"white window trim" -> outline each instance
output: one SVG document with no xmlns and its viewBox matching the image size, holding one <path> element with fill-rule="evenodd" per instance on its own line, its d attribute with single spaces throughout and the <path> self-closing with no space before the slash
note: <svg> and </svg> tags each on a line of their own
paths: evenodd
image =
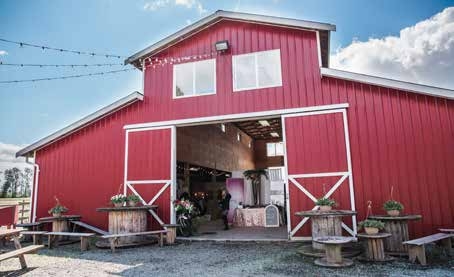
<svg viewBox="0 0 454 277">
<path fill-rule="evenodd" d="M 280 154 L 277 154 L 277 144 L 282 144 L 282 145 L 284 148 L 283 143 L 282 141 L 278 142 L 267 142 L 266 145 L 267 152 L 266 150 L 267 157 L 279 157 L 284 156 L 284 153 Z M 272 155 L 269 155 L 268 152 L 268 144 L 273 144 L 274 146 L 274 153 L 276 154 Z"/>
<path fill-rule="evenodd" d="M 232 55 L 232 83 L 233 90 L 234 92 L 238 92 L 248 90 L 259 89 L 277 87 L 281 87 L 282 85 L 282 62 L 281 53 L 280 48 L 276 49 L 261 51 L 251 53 L 236 55 Z M 258 66 L 257 57 L 259 53 L 268 52 L 273 52 L 271 51 L 275 51 L 279 52 L 279 63 L 281 76 L 280 81 L 279 83 L 275 85 L 265 86 L 259 86 Z M 236 57 L 247 57 L 249 56 L 254 56 L 256 85 L 252 87 L 240 88 L 236 88 Z"/>
<path fill-rule="evenodd" d="M 174 64 L 173 69 L 173 79 L 172 83 L 173 89 L 173 99 L 187 98 L 192 97 L 204 96 L 211 95 L 215 95 L 216 93 L 217 82 L 216 69 L 216 59 L 204 59 L 206 60 L 202 60 L 193 62 Z M 198 94 L 187 95 L 179 96 L 176 95 L 176 69 L 175 65 L 188 64 L 192 64 L 193 68 L 193 72 L 192 70 L 193 76 L 193 85 L 192 83 L 193 88 L 193 92 L 195 93 L 196 83 L 195 75 L 196 73 L 195 68 L 195 64 L 199 62 L 203 62 L 204 61 L 214 61 L 213 69 L 214 71 L 214 91 L 210 93 Z"/>
</svg>

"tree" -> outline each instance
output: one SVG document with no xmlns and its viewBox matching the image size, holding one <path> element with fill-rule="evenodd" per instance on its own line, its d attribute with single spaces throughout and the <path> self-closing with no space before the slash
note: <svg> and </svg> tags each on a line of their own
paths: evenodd
<svg viewBox="0 0 454 277">
<path fill-rule="evenodd" d="M 24 168 L 23 172 L 21 172 L 21 180 L 22 192 L 22 196 L 30 196 L 30 190 L 32 183 L 33 174 L 33 170 L 32 169 L 27 167 L 28 168 Z"/>
<path fill-rule="evenodd" d="M 33 170 L 29 168 L 25 168 L 24 171 L 16 167 L 9 169 L 4 170 L 4 181 L 3 186 L 1 192 L 1 197 L 6 197 L 10 196 L 12 197 L 29 196 L 30 192 L 30 186 L 32 182 L 33 174 Z"/>
</svg>

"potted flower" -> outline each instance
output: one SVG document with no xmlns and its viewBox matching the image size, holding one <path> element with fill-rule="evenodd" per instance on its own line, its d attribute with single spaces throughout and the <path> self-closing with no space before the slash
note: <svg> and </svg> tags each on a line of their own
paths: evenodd
<svg viewBox="0 0 454 277">
<path fill-rule="evenodd" d="M 56 205 L 47 212 L 52 215 L 54 217 L 60 217 L 62 214 L 63 213 L 67 212 L 68 210 L 65 206 L 61 205 L 58 198 L 55 197 L 56 203 Z"/>
<path fill-rule="evenodd" d="M 117 195 L 112 196 L 110 200 L 112 204 L 116 207 L 122 207 L 125 202 L 126 202 L 127 198 L 125 195 L 121 194 L 117 194 Z"/>
<path fill-rule="evenodd" d="M 383 205 L 384 210 L 388 212 L 386 213 L 390 216 L 399 216 L 401 211 L 405 208 L 404 207 L 400 202 L 393 200 L 387 200 Z"/>
<path fill-rule="evenodd" d="M 132 194 L 128 196 L 127 195 L 128 206 L 129 206 L 133 207 L 137 205 L 140 200 L 139 196 L 135 195 L 136 194 Z"/>
<path fill-rule="evenodd" d="M 327 198 L 321 198 L 316 200 L 315 205 L 320 206 L 320 211 L 328 211 L 332 209 L 332 207 L 336 205 L 336 203 L 333 199 Z"/>
<path fill-rule="evenodd" d="M 384 224 L 383 222 L 376 220 L 372 220 L 366 219 L 368 220 L 360 221 L 358 225 L 362 228 L 364 228 L 365 233 L 369 235 L 373 235 L 378 234 L 379 230 L 383 229 L 385 225 Z"/>
</svg>

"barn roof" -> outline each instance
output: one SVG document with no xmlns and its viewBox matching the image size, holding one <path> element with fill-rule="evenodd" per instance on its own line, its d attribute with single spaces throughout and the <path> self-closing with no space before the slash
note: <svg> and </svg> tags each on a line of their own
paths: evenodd
<svg viewBox="0 0 454 277">
<path fill-rule="evenodd" d="M 329 33 L 336 30 L 336 26 L 331 24 L 288 18 L 245 13 L 218 10 L 214 13 L 190 25 L 144 49 L 136 53 L 125 60 L 125 64 L 132 64 L 140 69 L 141 69 L 141 65 L 140 60 L 153 55 L 191 36 L 205 28 L 222 20 L 230 20 L 247 22 L 285 27 L 319 31 L 320 47 L 323 66 L 328 66 L 329 56 L 329 41 L 330 37 Z"/>
<path fill-rule="evenodd" d="M 431 86 L 419 84 L 374 76 L 346 71 L 329 68 L 320 68 L 321 76 L 332 77 L 352 81 L 354 81 L 372 85 L 376 85 L 394 89 L 398 89 L 415 93 L 422 94 L 450 99 L 454 99 L 454 90 Z"/>
<path fill-rule="evenodd" d="M 25 156 L 47 145 L 65 137 L 74 132 L 118 110 L 135 102 L 143 100 L 143 94 L 136 91 L 120 99 L 109 105 L 104 107 L 93 113 L 89 115 L 50 135 L 22 149 L 16 153 L 16 157 Z"/>
</svg>

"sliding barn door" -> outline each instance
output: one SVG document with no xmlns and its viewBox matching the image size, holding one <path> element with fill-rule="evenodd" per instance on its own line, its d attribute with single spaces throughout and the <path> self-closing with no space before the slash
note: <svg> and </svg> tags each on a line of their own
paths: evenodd
<svg viewBox="0 0 454 277">
<path fill-rule="evenodd" d="M 158 205 L 157 211 L 150 211 L 153 219 L 151 223 L 153 229 L 160 229 L 162 224 L 174 223 L 174 217 L 172 203 L 175 198 L 175 167 L 176 163 L 175 158 L 175 140 L 176 132 L 175 127 L 158 127 L 160 128 L 142 129 L 132 129 L 126 131 L 125 166 L 125 183 L 124 192 L 127 194 L 135 194 L 140 197 L 142 204 L 147 205 Z"/>
<path fill-rule="evenodd" d="M 355 210 L 355 206 L 348 134 L 348 123 L 345 109 L 333 110 L 286 115 L 282 117 L 283 121 L 287 175 L 288 197 L 288 223 L 290 238 L 295 239 L 310 237 L 310 218 L 303 218 L 295 215 L 295 212 L 318 209 L 314 202 L 319 198 L 325 197 L 334 199 L 338 204 L 337 209 Z M 343 229 L 353 236 L 356 232 L 356 217 L 344 217 Z"/>
</svg>

